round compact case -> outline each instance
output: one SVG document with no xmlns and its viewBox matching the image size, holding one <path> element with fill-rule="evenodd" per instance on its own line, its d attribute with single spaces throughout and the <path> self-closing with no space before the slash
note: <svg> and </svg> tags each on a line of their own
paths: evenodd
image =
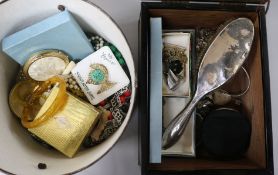
<svg viewBox="0 0 278 175">
<path fill-rule="evenodd" d="M 236 159 L 241 157 L 245 153 L 248 148 L 250 140 L 251 130 L 251 126 L 246 116 L 245 116 L 240 112 L 236 110 L 228 108 L 221 108 L 213 111 L 208 114 L 204 119 L 201 131 L 202 142 L 205 149 L 210 155 L 212 157 L 218 159 Z"/>
</svg>

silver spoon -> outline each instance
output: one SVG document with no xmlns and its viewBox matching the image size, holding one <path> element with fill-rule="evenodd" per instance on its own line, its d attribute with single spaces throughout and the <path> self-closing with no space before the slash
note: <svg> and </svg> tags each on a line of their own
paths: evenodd
<svg viewBox="0 0 278 175">
<path fill-rule="evenodd" d="M 228 81 L 232 77 L 235 75 L 246 59 L 250 51 L 254 36 L 254 26 L 251 20 L 244 18 L 239 18 L 232 21 L 225 26 L 218 34 L 215 38 L 206 52 L 201 63 L 199 68 L 197 82 L 197 86 L 195 94 L 191 101 L 170 123 L 167 127 L 163 134 L 162 143 L 163 150 L 170 147 L 178 141 L 189 121 L 192 113 L 196 105 L 201 98 L 210 92 L 216 89 Z"/>
</svg>

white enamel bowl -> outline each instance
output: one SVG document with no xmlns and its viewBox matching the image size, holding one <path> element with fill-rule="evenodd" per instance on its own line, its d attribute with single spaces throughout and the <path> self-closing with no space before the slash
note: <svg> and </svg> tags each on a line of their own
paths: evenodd
<svg viewBox="0 0 278 175">
<path fill-rule="evenodd" d="M 72 159 L 66 157 L 60 153 L 52 150 L 48 150 L 32 140 L 12 113 L 9 108 L 8 101 L 8 94 L 12 86 L 19 67 L 17 63 L 8 58 L 1 52 L 0 55 L 0 138 L 0 169 L 7 173 L 26 175 L 40 174 L 41 175 L 45 174 L 49 175 L 74 173 L 83 170 L 94 163 L 110 150 L 122 134 L 131 116 L 135 98 L 135 70 L 132 55 L 128 44 L 122 32 L 108 15 L 98 7 L 88 2 L 81 0 L 8 0 L 0 5 L 0 41 L 4 37 L 15 32 L 58 12 L 57 5 L 64 5 L 74 16 L 85 31 L 95 32 L 102 36 L 107 40 L 114 44 L 120 51 L 124 57 L 128 66 L 131 75 L 132 91 L 131 104 L 127 115 L 121 127 L 108 139 L 98 146 L 80 152 Z M 46 170 L 39 170 L 36 165 L 41 162 L 48 164 Z"/>
</svg>

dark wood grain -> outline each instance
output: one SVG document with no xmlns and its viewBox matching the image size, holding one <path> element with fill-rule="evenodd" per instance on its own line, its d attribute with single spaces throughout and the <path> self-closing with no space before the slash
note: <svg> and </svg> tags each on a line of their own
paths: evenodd
<svg viewBox="0 0 278 175">
<path fill-rule="evenodd" d="M 265 138 L 264 117 L 264 103 L 262 75 L 261 53 L 261 49 L 259 33 L 260 32 L 256 32 L 256 36 L 254 44 L 251 52 L 247 61 L 245 65 L 250 75 L 251 83 L 250 89 L 247 94 L 242 98 L 246 113 L 250 120 L 252 125 L 252 129 L 250 145 L 246 156 L 251 160 L 257 163 L 260 167 L 265 168 L 266 166 Z M 259 31 L 259 25 L 258 20 L 255 23 L 255 31 Z"/>
<path fill-rule="evenodd" d="M 269 1 L 267 0 L 200 0 L 198 1 L 209 2 L 219 2 L 234 3 L 252 3 L 263 4 Z M 184 0 L 161 0 L 166 2 L 181 1 L 186 1 Z"/>
<path fill-rule="evenodd" d="M 176 170 L 174 171 L 194 170 L 202 170 L 221 169 L 259 169 L 259 167 L 253 162 L 247 159 L 244 159 L 232 161 L 215 161 L 203 159 L 184 159 L 178 158 L 180 159 L 174 158 L 164 158 L 162 162 L 162 164 L 150 164 L 149 167 L 151 169 L 156 170 L 171 171 Z"/>
<path fill-rule="evenodd" d="M 156 17 L 162 17 L 163 19 L 163 27 L 166 29 L 181 29 L 192 28 L 201 27 L 216 28 L 220 26 L 222 24 L 230 20 L 240 17 L 247 17 L 253 20 L 257 19 L 257 14 L 253 12 L 238 12 L 216 11 L 198 11 L 194 10 L 168 9 L 150 9 L 149 12 L 151 16 Z"/>
</svg>

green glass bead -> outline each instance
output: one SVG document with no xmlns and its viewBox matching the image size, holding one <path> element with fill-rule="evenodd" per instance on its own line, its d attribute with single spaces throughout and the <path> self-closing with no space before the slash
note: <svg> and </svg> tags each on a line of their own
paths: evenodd
<svg viewBox="0 0 278 175">
<path fill-rule="evenodd" d="M 125 63 L 124 59 L 122 58 L 121 58 L 117 61 L 121 64 L 119 65 L 124 65 Z"/>
<path fill-rule="evenodd" d="M 109 46 L 112 51 L 113 52 L 117 51 L 117 48 L 115 46 L 111 45 L 112 46 Z"/>
<path fill-rule="evenodd" d="M 116 53 L 115 54 L 116 58 L 119 59 L 123 56 L 120 54 L 122 53 L 118 52 Z"/>
</svg>

